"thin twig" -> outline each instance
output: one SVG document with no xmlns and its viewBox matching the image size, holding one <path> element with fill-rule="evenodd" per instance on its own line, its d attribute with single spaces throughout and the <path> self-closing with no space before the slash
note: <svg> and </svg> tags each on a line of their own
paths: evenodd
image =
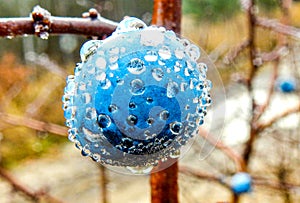
<svg viewBox="0 0 300 203">
<path fill-rule="evenodd" d="M 50 59 L 47 55 L 48 54 L 38 54 L 34 52 L 27 52 L 25 56 L 26 60 L 36 65 L 38 65 L 52 73 L 60 77 L 65 80 L 68 74 L 66 70 L 65 70 L 61 67 L 54 61 Z"/>
<path fill-rule="evenodd" d="M 1 167 L 0 168 L 0 176 L 8 182 L 15 190 L 19 191 L 26 196 L 36 201 L 42 199 L 42 198 L 46 198 L 49 202 L 50 203 L 62 203 L 62 201 L 55 198 L 49 194 L 44 190 L 41 190 L 35 191 L 26 186 L 21 183 L 11 174 L 7 171 Z"/>
<path fill-rule="evenodd" d="M 3 113 L 0 112 L 0 119 L 3 120 L 1 121 L 12 125 L 19 126 L 23 126 L 40 131 L 45 132 L 49 132 L 54 134 L 63 136 L 67 136 L 67 131 L 68 131 L 67 127 L 61 126 L 56 124 L 50 123 L 45 122 L 41 121 L 26 117 L 27 118 L 23 117 L 14 115 Z"/>
<path fill-rule="evenodd" d="M 278 20 L 274 19 L 268 19 L 260 17 L 256 17 L 256 19 L 255 24 L 263 28 L 269 29 L 275 32 L 292 37 L 298 40 L 300 39 L 300 29 L 292 26 L 281 24 L 283 23 L 278 22 Z"/>
<path fill-rule="evenodd" d="M 283 56 L 287 51 L 287 47 L 285 46 L 280 46 L 276 48 L 270 52 L 267 52 L 261 53 L 259 57 L 261 58 L 262 62 L 271 62 L 276 60 Z"/>
<path fill-rule="evenodd" d="M 218 175 L 205 172 L 201 171 L 198 169 L 194 169 L 188 166 L 180 166 L 179 168 L 179 172 L 183 174 L 193 176 L 197 178 L 206 180 L 210 181 L 214 181 L 221 184 L 222 185 L 230 190 L 231 190 L 231 188 L 230 184 L 225 181 L 230 178 L 230 176 L 226 176 L 222 174 L 218 174 Z M 263 177 L 255 176 L 252 175 L 252 183 L 253 185 L 266 187 L 277 190 L 282 190 L 283 188 L 288 189 L 296 189 L 300 187 L 300 185 L 295 184 L 286 182 L 282 183 L 274 181 L 272 181 Z"/>
<path fill-rule="evenodd" d="M 271 126 L 278 121 L 283 118 L 290 115 L 295 113 L 299 113 L 300 111 L 300 102 L 299 104 L 291 108 L 289 108 L 286 110 L 278 114 L 272 118 L 270 120 L 263 123 L 258 123 L 256 127 L 258 132 L 260 132 L 267 128 Z"/>
<path fill-rule="evenodd" d="M 249 46 L 249 40 L 247 40 L 249 39 L 245 40 L 238 45 L 232 49 L 227 54 L 224 58 L 223 62 L 226 64 L 228 64 L 232 63 L 235 59 L 243 50 Z"/>
<path fill-rule="evenodd" d="M 62 82 L 56 81 L 53 78 L 52 80 L 43 86 L 38 95 L 34 101 L 27 105 L 25 112 L 26 117 L 33 117 L 38 113 L 40 108 L 48 101 L 49 101 L 50 95 L 53 94 L 53 93 L 61 83 Z"/>
<path fill-rule="evenodd" d="M 179 168 L 179 172 L 183 174 L 190 175 L 194 176 L 198 178 L 203 179 L 210 181 L 214 181 L 219 183 L 229 189 L 230 189 L 230 186 L 223 181 L 224 175 L 218 175 L 207 173 L 208 172 L 203 172 L 199 170 L 193 169 L 191 167 L 185 166 L 180 165 Z"/>
<path fill-rule="evenodd" d="M 269 107 L 273 93 L 275 88 L 274 88 L 276 80 L 278 76 L 278 69 L 280 61 L 280 58 L 276 58 L 274 62 L 273 68 L 272 72 L 273 71 L 270 83 L 269 89 L 268 91 L 266 100 L 264 104 L 258 107 L 257 108 L 257 113 L 255 115 L 254 121 L 256 122 L 264 113 L 267 108 L 268 107 Z"/>
<path fill-rule="evenodd" d="M 229 157 L 234 161 L 237 168 L 237 171 L 244 171 L 245 169 L 245 164 L 243 158 L 231 148 L 225 145 L 222 141 L 214 139 L 214 137 L 208 133 L 205 129 L 201 128 L 199 128 L 199 132 L 198 134 L 214 146 L 216 146 L 218 149 L 222 151 Z"/>
</svg>

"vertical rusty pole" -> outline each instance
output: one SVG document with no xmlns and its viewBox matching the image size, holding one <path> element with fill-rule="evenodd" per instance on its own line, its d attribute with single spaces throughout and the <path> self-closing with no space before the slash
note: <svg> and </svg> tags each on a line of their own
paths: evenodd
<svg viewBox="0 0 300 203">
<path fill-rule="evenodd" d="M 163 170 L 158 172 L 152 173 L 150 178 L 151 190 L 151 203 L 178 203 L 178 181 L 177 183 L 178 175 L 178 164 L 176 161 L 174 164 L 167 168 Z M 178 34 L 180 34 L 181 28 L 181 0 L 154 0 L 154 7 L 153 11 L 152 24 L 159 26 L 164 26 L 168 30 L 172 30 Z"/>
<path fill-rule="evenodd" d="M 168 30 L 172 30 L 178 34 L 180 34 L 181 30 L 181 0 L 154 0 L 154 6 L 152 18 L 152 25 L 163 26 Z"/>
</svg>

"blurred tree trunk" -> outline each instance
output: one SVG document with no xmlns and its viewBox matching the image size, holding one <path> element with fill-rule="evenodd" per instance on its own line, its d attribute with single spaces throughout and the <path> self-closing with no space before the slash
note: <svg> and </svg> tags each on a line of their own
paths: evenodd
<svg viewBox="0 0 300 203">
<path fill-rule="evenodd" d="M 180 34 L 181 30 L 181 0 L 154 0 L 154 6 L 152 18 L 152 24 L 155 25 L 159 26 L 163 26 L 168 30 L 172 30 L 178 34 Z"/>
<path fill-rule="evenodd" d="M 161 171 L 151 174 L 150 180 L 151 188 L 151 199 L 152 203 L 178 203 L 178 181 L 177 183 L 178 175 L 178 164 L 176 161 L 174 164 L 167 168 Z M 154 0 L 154 6 L 152 20 L 152 24 L 159 26 L 164 26 L 167 30 L 172 30 L 178 34 L 180 34 L 181 28 L 181 0 Z"/>
</svg>

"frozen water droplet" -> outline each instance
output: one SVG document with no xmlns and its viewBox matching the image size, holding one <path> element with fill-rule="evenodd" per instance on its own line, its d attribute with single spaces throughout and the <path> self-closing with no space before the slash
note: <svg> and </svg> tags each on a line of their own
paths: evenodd
<svg viewBox="0 0 300 203">
<path fill-rule="evenodd" d="M 76 131 L 78 130 L 74 129 L 69 129 L 68 132 L 68 138 L 71 142 L 75 142 L 76 138 L 76 133 L 77 135 Z"/>
<path fill-rule="evenodd" d="M 119 66 L 118 67 L 118 63 L 113 63 L 115 64 L 112 64 L 109 66 L 110 70 L 117 70 Z"/>
<path fill-rule="evenodd" d="M 105 59 L 101 57 L 99 57 L 98 59 L 97 57 L 96 64 L 96 65 L 99 69 L 104 70 L 106 69 L 106 64 L 107 64 Z"/>
<path fill-rule="evenodd" d="M 106 128 L 110 126 L 111 122 L 111 120 L 109 116 L 105 114 L 100 114 L 98 117 L 98 125 L 102 128 Z"/>
<path fill-rule="evenodd" d="M 86 84 L 82 82 L 80 82 L 79 86 L 79 90 L 84 91 L 86 90 Z"/>
<path fill-rule="evenodd" d="M 202 120 L 201 118 L 198 123 L 198 125 L 202 125 L 204 122 L 203 118 Z"/>
<path fill-rule="evenodd" d="M 162 44 L 164 40 L 164 33 L 161 31 L 157 29 L 146 29 L 141 32 L 141 36 L 140 43 L 145 46 L 149 46 L 156 47 L 160 44 Z"/>
<path fill-rule="evenodd" d="M 132 109 L 136 108 L 136 104 L 134 102 L 130 102 L 129 104 L 129 108 Z"/>
<path fill-rule="evenodd" d="M 147 97 L 146 100 L 148 104 L 149 102 L 149 104 L 153 102 L 153 98 L 151 97 Z"/>
<path fill-rule="evenodd" d="M 84 93 L 83 95 L 84 99 L 84 103 L 87 104 L 91 102 L 91 95 L 88 93 Z"/>
<path fill-rule="evenodd" d="M 116 55 L 109 57 L 109 62 L 113 64 L 114 63 L 120 58 Z"/>
<path fill-rule="evenodd" d="M 147 51 L 146 55 L 144 57 L 145 60 L 151 62 L 156 61 L 158 58 L 158 54 L 154 51 Z"/>
<path fill-rule="evenodd" d="M 82 131 L 86 137 L 87 140 L 91 142 L 98 142 L 101 138 L 101 134 L 99 133 L 94 133 L 86 128 L 84 127 L 82 127 Z"/>
<path fill-rule="evenodd" d="M 200 56 L 200 52 L 198 47 L 194 45 L 191 45 L 186 48 L 187 53 L 192 60 L 196 61 Z"/>
<path fill-rule="evenodd" d="M 129 125 L 132 126 L 136 125 L 137 124 L 138 118 L 134 115 L 129 115 L 126 120 Z"/>
<path fill-rule="evenodd" d="M 118 78 L 116 82 L 117 82 L 117 85 L 123 85 L 124 84 L 124 80 L 119 78 Z"/>
<path fill-rule="evenodd" d="M 204 106 L 210 106 L 212 102 L 211 98 L 209 97 L 203 97 L 201 100 L 201 104 Z"/>
<path fill-rule="evenodd" d="M 167 110 L 162 110 L 164 111 L 161 111 L 160 115 L 160 119 L 165 120 L 167 120 L 168 119 L 170 114 Z"/>
<path fill-rule="evenodd" d="M 207 72 L 208 68 L 206 64 L 204 63 L 200 63 L 197 65 L 199 70 L 205 73 Z"/>
<path fill-rule="evenodd" d="M 114 47 L 110 48 L 108 52 L 109 52 L 110 55 L 118 55 L 119 53 L 119 47 Z"/>
<path fill-rule="evenodd" d="M 173 81 L 169 81 L 167 85 L 167 97 L 172 98 L 176 96 L 176 95 L 179 91 L 179 87 L 177 83 Z"/>
<path fill-rule="evenodd" d="M 192 71 L 196 70 L 195 69 L 195 67 L 193 67 L 197 65 L 194 63 L 193 64 L 189 61 L 186 61 L 186 65 L 189 70 Z M 192 72 L 190 72 L 190 73 L 191 73 Z"/>
<path fill-rule="evenodd" d="M 114 77 L 114 73 L 111 72 L 107 75 L 109 75 L 109 77 L 113 78 Z"/>
<path fill-rule="evenodd" d="M 121 53 L 125 53 L 126 49 L 125 47 L 121 47 L 120 50 Z"/>
<path fill-rule="evenodd" d="M 101 73 L 100 74 L 96 76 L 96 80 L 101 81 L 99 82 L 104 82 L 106 78 L 106 73 L 103 72 Z"/>
<path fill-rule="evenodd" d="M 103 89 L 107 89 L 111 87 L 111 81 L 108 79 L 104 79 L 106 80 L 102 83 L 101 84 L 101 88 Z"/>
<path fill-rule="evenodd" d="M 110 106 L 109 104 L 108 111 L 112 113 L 116 112 L 118 108 L 115 104 L 111 104 Z"/>
<path fill-rule="evenodd" d="M 173 134 L 177 135 L 181 133 L 182 132 L 183 124 L 180 122 L 174 121 L 176 122 L 171 123 L 170 125 L 170 129 Z"/>
<path fill-rule="evenodd" d="M 91 152 L 88 145 L 85 145 L 81 150 L 81 154 L 84 156 L 88 156 L 92 153 Z"/>
<path fill-rule="evenodd" d="M 97 162 L 98 162 L 102 159 L 101 158 L 100 154 L 95 153 L 92 155 L 92 159 Z"/>
<path fill-rule="evenodd" d="M 180 156 L 180 150 L 176 150 L 173 152 L 171 152 L 170 157 L 174 159 L 177 158 L 181 157 Z"/>
<path fill-rule="evenodd" d="M 143 73 L 146 69 L 146 68 L 143 61 L 142 60 L 138 58 L 133 58 L 135 59 L 131 59 L 129 63 L 127 65 L 128 71 L 133 74 L 139 74 Z"/>
<path fill-rule="evenodd" d="M 138 79 L 135 79 L 131 81 L 130 84 L 130 92 L 135 95 L 138 95 L 143 94 L 145 90 L 144 83 L 142 80 Z"/>
<path fill-rule="evenodd" d="M 64 93 L 67 94 L 73 94 L 73 93 L 75 90 L 75 86 L 76 86 L 74 81 L 69 81 L 66 86 L 64 90 Z"/>
<path fill-rule="evenodd" d="M 188 77 L 189 75 L 190 77 L 190 73 L 191 71 L 187 68 L 185 68 L 184 71 L 184 75 Z"/>
<path fill-rule="evenodd" d="M 80 50 L 80 55 L 82 62 L 88 61 L 86 60 L 95 53 L 96 53 L 97 49 L 98 48 L 100 44 L 100 40 L 91 40 L 86 42 L 82 45 L 82 46 Z"/>
<path fill-rule="evenodd" d="M 175 56 L 179 59 L 183 59 L 184 57 L 184 51 L 178 48 L 175 50 Z"/>
<path fill-rule="evenodd" d="M 186 91 L 186 90 L 188 86 L 188 84 L 184 82 L 183 81 L 180 85 L 180 91 L 182 91 L 182 92 Z"/>
<path fill-rule="evenodd" d="M 190 42 L 186 39 L 181 39 L 180 41 L 183 46 L 186 47 L 190 45 Z"/>
<path fill-rule="evenodd" d="M 160 81 L 161 81 L 164 75 L 164 73 L 162 69 L 160 68 L 156 68 L 152 69 L 152 75 L 155 80 Z"/>
<path fill-rule="evenodd" d="M 148 125 L 152 125 L 154 123 L 154 119 L 152 118 L 148 118 L 147 121 Z"/>
<path fill-rule="evenodd" d="M 69 107 L 65 109 L 64 111 L 64 115 L 65 119 L 68 119 L 66 120 L 71 119 L 72 115 L 73 117 L 74 111 L 73 107 Z"/>
<path fill-rule="evenodd" d="M 9 35 L 5 37 L 8 39 L 13 39 L 15 37 L 13 35 Z"/>
<path fill-rule="evenodd" d="M 144 166 L 142 167 L 126 167 L 129 171 L 135 174 L 149 174 L 153 168 L 153 166 Z"/>
<path fill-rule="evenodd" d="M 39 32 L 39 37 L 42 39 L 47 40 L 49 36 L 49 33 L 47 32 L 41 32 L 40 34 Z"/>
<path fill-rule="evenodd" d="M 199 99 L 200 98 L 196 97 L 194 98 L 193 99 L 193 103 L 196 103 L 194 104 L 199 103 Z"/>
<path fill-rule="evenodd" d="M 133 17 L 127 17 L 119 23 L 116 29 L 116 33 L 120 33 L 132 31 L 142 29 L 147 27 L 147 26 L 144 22 L 137 18 Z"/>
<path fill-rule="evenodd" d="M 210 91 L 212 89 L 213 85 L 211 81 L 210 80 L 206 80 L 205 83 L 205 85 L 208 91 Z"/>
<path fill-rule="evenodd" d="M 190 89 L 193 89 L 198 85 L 199 81 L 197 79 L 193 78 L 190 79 L 190 84 L 189 85 Z"/>
<path fill-rule="evenodd" d="M 164 46 L 160 49 L 159 49 L 158 53 L 161 58 L 166 60 L 171 58 L 172 55 L 171 54 L 170 48 L 165 46 Z"/>
<path fill-rule="evenodd" d="M 174 67 L 174 72 L 179 72 L 181 70 L 182 66 L 178 61 L 176 61 Z"/>
<path fill-rule="evenodd" d="M 171 40 L 175 40 L 176 38 L 176 34 L 171 30 L 167 30 L 165 35 L 167 35 L 165 36 Z"/>
<path fill-rule="evenodd" d="M 158 63 L 160 66 L 164 66 L 166 63 L 166 61 L 165 60 L 161 58 L 158 62 Z"/>
</svg>

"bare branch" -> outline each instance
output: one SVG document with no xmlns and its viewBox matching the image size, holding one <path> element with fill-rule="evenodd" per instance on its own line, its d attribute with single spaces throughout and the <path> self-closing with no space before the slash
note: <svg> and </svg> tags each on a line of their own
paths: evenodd
<svg viewBox="0 0 300 203">
<path fill-rule="evenodd" d="M 233 62 L 234 60 L 243 50 L 249 46 L 249 40 L 245 40 L 238 45 L 229 51 L 229 53 L 225 56 L 223 61 L 225 64 L 229 64 Z"/>
<path fill-rule="evenodd" d="M 179 168 L 179 172 L 183 174 L 190 175 L 194 176 L 198 178 L 203 179 L 210 181 L 214 181 L 219 183 L 226 187 L 226 188 L 230 189 L 230 186 L 224 182 L 223 181 L 223 175 L 217 175 L 211 174 L 204 172 L 203 172 L 199 170 L 192 169 L 191 167 L 185 166 L 180 166 Z"/>
<path fill-rule="evenodd" d="M 269 121 L 262 123 L 257 124 L 256 128 L 257 128 L 258 131 L 262 131 L 267 128 L 271 126 L 278 121 L 283 118 L 290 115 L 295 113 L 299 113 L 300 111 L 300 102 L 299 104 L 295 106 L 284 111 L 270 119 Z"/>
<path fill-rule="evenodd" d="M 11 37 L 36 34 L 36 35 L 40 36 L 41 32 L 52 34 L 73 34 L 89 36 L 100 36 L 109 35 L 116 29 L 117 23 L 106 19 L 102 17 L 92 18 L 86 18 L 64 17 L 54 17 L 48 12 L 44 9 L 39 9 L 39 13 L 35 10 L 31 13 L 31 17 L 9 18 L 0 18 L 0 37 Z M 44 13 L 50 14 L 50 16 L 45 17 Z"/>
<path fill-rule="evenodd" d="M 276 48 L 270 52 L 261 53 L 259 57 L 261 58 L 262 62 L 270 62 L 278 59 L 283 56 L 284 56 L 284 55 L 287 51 L 287 47 L 285 46 L 281 46 Z"/>
<path fill-rule="evenodd" d="M 216 175 L 201 171 L 197 169 L 197 170 L 187 166 L 180 166 L 179 168 L 179 172 L 183 174 L 193 176 L 197 178 L 205 180 L 218 182 L 230 190 L 231 190 L 230 184 L 224 181 L 224 180 L 230 177 L 220 174 Z M 262 186 L 278 190 L 282 190 L 283 188 L 288 189 L 299 188 L 300 186 L 295 184 L 285 182 L 283 183 L 278 182 L 269 180 L 265 178 L 257 176 L 252 176 L 252 180 L 254 185 L 258 186 Z"/>
<path fill-rule="evenodd" d="M 28 186 L 26 186 L 21 183 L 11 174 L 7 171 L 1 167 L 0 168 L 0 176 L 4 179 L 16 190 L 21 192 L 25 195 L 33 200 L 39 200 L 44 197 L 45 198 L 51 203 L 62 203 L 62 201 L 57 199 L 53 197 L 45 191 L 43 190 L 35 191 L 28 188 Z"/>
<path fill-rule="evenodd" d="M 209 133 L 205 130 L 203 128 L 199 128 L 199 135 L 205 139 L 211 144 L 214 146 L 215 146 L 220 150 L 222 151 L 229 157 L 234 161 L 238 171 L 244 171 L 245 169 L 245 164 L 243 158 L 238 154 L 231 148 L 222 143 L 221 141 L 215 140 L 213 136 L 209 135 Z"/>
<path fill-rule="evenodd" d="M 278 71 L 280 59 L 280 56 L 277 56 L 279 57 L 275 59 L 273 67 L 272 77 L 270 83 L 269 89 L 267 93 L 267 98 L 264 104 L 260 106 L 257 106 L 257 113 L 255 115 L 255 119 L 254 117 L 253 121 L 257 121 L 263 115 L 265 111 L 269 106 L 271 102 L 271 98 L 274 92 L 274 88 L 276 80 L 278 76 Z"/>
<path fill-rule="evenodd" d="M 68 131 L 67 127 L 64 127 L 56 124 L 48 123 L 41 121 L 40 121 L 26 117 L 27 118 L 23 117 L 9 114 L 1 113 L 0 111 L 0 119 L 4 122 L 12 125 L 19 126 L 23 126 L 40 131 L 47 132 L 63 136 L 67 136 L 67 131 Z"/>
<path fill-rule="evenodd" d="M 300 38 L 300 29 L 292 26 L 286 25 L 283 24 L 274 19 L 268 19 L 260 17 L 257 17 L 255 22 L 256 24 L 257 25 L 261 27 L 266 28 L 279 33 L 285 35 L 295 38 L 299 40 Z"/>
</svg>

